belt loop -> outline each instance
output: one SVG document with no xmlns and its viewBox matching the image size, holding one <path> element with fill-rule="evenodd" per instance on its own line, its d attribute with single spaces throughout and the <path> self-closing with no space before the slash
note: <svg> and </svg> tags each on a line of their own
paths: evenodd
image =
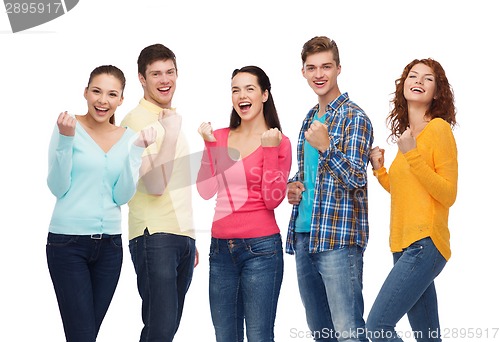
<svg viewBox="0 0 500 342">
<path fill-rule="evenodd" d="M 103 234 L 93 234 L 89 237 L 91 237 L 91 239 L 97 240 L 101 240 L 103 238 Z"/>
</svg>

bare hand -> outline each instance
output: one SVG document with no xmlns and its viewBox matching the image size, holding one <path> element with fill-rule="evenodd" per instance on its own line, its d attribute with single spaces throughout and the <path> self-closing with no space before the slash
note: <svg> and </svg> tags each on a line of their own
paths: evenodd
<svg viewBox="0 0 500 342">
<path fill-rule="evenodd" d="M 264 132 L 261 137 L 261 145 L 264 147 L 274 147 L 279 146 L 280 142 L 281 142 L 282 136 L 281 132 L 276 128 L 272 128 Z"/>
<path fill-rule="evenodd" d="M 70 115 L 66 111 L 61 113 L 60 114 L 57 120 L 58 129 L 60 134 L 66 136 L 74 136 L 75 134 L 76 122 L 76 118 Z"/>
<path fill-rule="evenodd" d="M 305 133 L 305 138 L 309 143 L 312 147 L 316 148 L 319 152 L 323 153 L 329 148 L 330 142 L 328 131 L 328 127 L 324 124 L 320 123 L 319 121 L 315 120 L 310 126 L 308 130 Z"/>
<path fill-rule="evenodd" d="M 385 150 L 380 148 L 377 146 L 370 150 L 370 161 L 374 170 L 378 170 L 384 166 L 384 156 Z"/>
<path fill-rule="evenodd" d="M 397 142 L 399 149 L 403 154 L 415 148 L 416 148 L 416 140 L 412 134 L 410 128 L 407 128 L 399 138 Z"/>
<path fill-rule="evenodd" d="M 176 113 L 175 109 L 163 109 L 159 114 L 159 121 L 165 130 L 167 136 L 173 136 L 177 137 L 177 135 L 180 131 L 181 126 L 182 122 L 182 117 Z"/>
<path fill-rule="evenodd" d="M 151 126 L 149 127 L 144 129 L 140 131 L 139 135 L 135 141 L 134 144 L 137 146 L 145 148 L 154 143 L 156 139 L 157 133 L 157 131 Z"/>
<path fill-rule="evenodd" d="M 213 134 L 213 130 L 210 122 L 206 123 L 207 122 L 203 122 L 198 129 L 198 132 L 206 142 L 215 142 L 216 140 L 215 136 Z"/>
<path fill-rule="evenodd" d="M 287 184 L 287 194 L 288 202 L 293 205 L 298 205 L 300 202 L 302 198 L 302 194 L 305 190 L 303 183 L 299 181 L 295 181 Z"/>
<path fill-rule="evenodd" d="M 195 254 L 194 267 L 196 267 L 199 263 L 199 253 L 197 247 L 195 249 Z"/>
</svg>

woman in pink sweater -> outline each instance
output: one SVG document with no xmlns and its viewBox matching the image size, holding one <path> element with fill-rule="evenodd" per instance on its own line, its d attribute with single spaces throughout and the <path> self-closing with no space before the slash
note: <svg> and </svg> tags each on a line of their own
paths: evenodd
<svg viewBox="0 0 500 342">
<path fill-rule="evenodd" d="M 291 145 L 289 139 L 281 133 L 281 127 L 271 93 L 271 85 L 268 77 L 263 70 L 255 66 L 246 66 L 233 72 L 231 85 L 233 106 L 229 127 L 213 131 L 210 123 L 203 123 L 198 130 L 205 142 L 205 149 L 197 180 L 198 193 L 206 200 L 217 194 L 215 213 L 212 225 L 212 238 L 210 252 L 209 294 L 211 313 L 217 341 L 243 341 L 245 321 L 247 340 L 257 342 L 274 341 L 274 324 L 278 299 L 283 275 L 283 256 L 280 230 L 275 219 L 274 210 L 282 201 L 286 194 L 288 176 L 291 165 Z"/>
<path fill-rule="evenodd" d="M 395 325 L 406 313 L 417 341 L 441 341 L 436 292 L 434 280 L 444 267 L 451 255 L 449 238 L 448 219 L 449 209 L 456 199 L 458 174 L 457 151 L 452 129 L 456 122 L 453 92 L 442 67 L 437 61 L 431 59 L 413 60 L 405 68 L 401 77 L 397 80 L 393 108 L 388 118 L 388 123 L 399 150 L 389 170 L 384 168 L 384 150 L 376 146 L 371 152 L 370 159 L 375 175 L 380 183 L 391 195 L 390 247 L 393 254 L 394 266 L 385 281 L 374 303 L 367 320 L 368 337 L 373 341 L 403 341 L 395 332 Z"/>
</svg>

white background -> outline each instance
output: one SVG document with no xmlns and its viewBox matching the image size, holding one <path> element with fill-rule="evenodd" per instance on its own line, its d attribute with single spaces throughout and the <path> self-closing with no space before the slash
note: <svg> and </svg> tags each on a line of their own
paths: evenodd
<svg viewBox="0 0 500 342">
<path fill-rule="evenodd" d="M 385 123 L 395 79 L 399 77 L 405 65 L 415 58 L 433 57 L 442 64 L 455 91 L 459 126 L 454 130 L 459 152 L 459 193 L 450 215 L 452 257 L 437 281 L 441 323 L 445 341 L 500 340 L 498 313 L 498 211 L 498 115 L 498 35 L 500 28 L 493 1 L 322 1 L 163 1 L 83 0 L 64 16 L 33 29 L 12 34 L 6 13 L 0 13 L 0 112 L 3 131 L 1 142 L 1 234 L 3 242 L 0 251 L 1 272 L 0 341 L 64 341 L 63 329 L 45 259 L 45 240 L 54 200 L 46 185 L 48 141 L 58 113 L 65 110 L 83 115 L 87 107 L 83 95 L 90 71 L 99 64 L 115 64 L 126 73 L 125 103 L 117 111 L 118 123 L 138 102 L 143 92 L 138 81 L 136 60 L 141 49 L 153 43 L 163 43 L 177 53 L 179 76 L 174 105 L 183 116 L 186 132 L 191 138 L 191 151 L 200 151 L 203 145 L 195 130 L 202 121 L 211 121 L 215 128 L 227 127 L 231 108 L 230 77 L 233 69 L 252 64 L 262 67 L 272 80 L 272 91 L 285 134 L 290 137 L 294 150 L 302 119 L 317 99 L 300 74 L 300 52 L 303 43 L 313 36 L 326 35 L 336 40 L 339 46 L 342 69 L 338 85 L 369 114 L 374 126 L 375 144 L 386 148 L 388 164 L 392 161 L 397 148 L 388 144 Z M 188 295 L 183 318 L 175 341 L 215 341 L 208 303 L 208 253 L 213 202 L 201 200 L 193 191 L 200 258 Z M 391 266 L 391 257 L 388 247 L 389 195 L 369 176 L 370 240 L 365 256 L 364 289 L 366 317 L 377 293 Z M 124 263 L 118 288 L 100 332 L 98 341 L 137 341 L 141 329 L 140 300 L 135 283 L 135 277 L 124 234 Z M 305 316 L 296 285 L 294 258 L 286 254 L 284 277 L 275 326 L 276 341 L 307 341 L 296 336 L 306 333 Z M 291 208 L 285 200 L 275 212 L 284 237 Z M 409 327 L 405 317 L 396 328 L 408 335 Z M 294 151 L 293 174 L 297 170 Z M 126 233 L 125 207 L 123 226 Z"/>
</svg>

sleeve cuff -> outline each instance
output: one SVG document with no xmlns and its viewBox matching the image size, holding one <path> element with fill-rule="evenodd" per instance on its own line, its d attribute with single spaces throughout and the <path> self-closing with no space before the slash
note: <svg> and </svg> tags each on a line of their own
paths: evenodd
<svg viewBox="0 0 500 342">
<path fill-rule="evenodd" d="M 59 150 L 63 150 L 72 146 L 73 145 L 74 137 L 75 136 L 67 136 L 60 134 L 59 133 L 58 145 L 57 149 Z"/>
<path fill-rule="evenodd" d="M 372 168 L 373 174 L 374 176 L 378 178 L 379 176 L 384 174 L 388 172 L 387 171 L 385 167 L 382 167 L 377 170 L 373 169 Z"/>
</svg>

